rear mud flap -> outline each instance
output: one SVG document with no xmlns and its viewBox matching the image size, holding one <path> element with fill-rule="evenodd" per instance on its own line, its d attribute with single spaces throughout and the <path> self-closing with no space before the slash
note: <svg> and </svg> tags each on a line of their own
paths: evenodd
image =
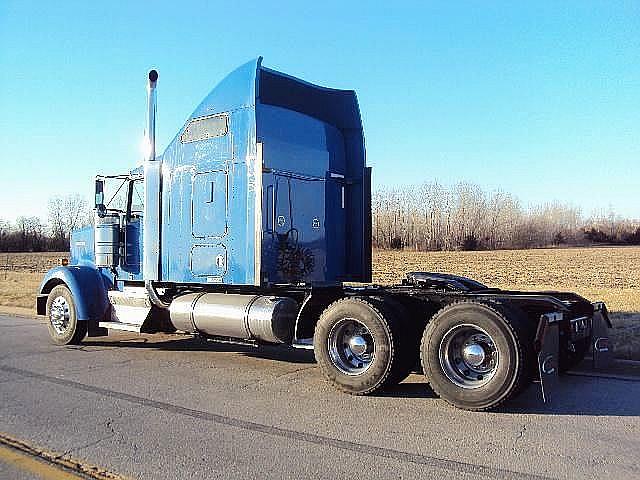
<svg viewBox="0 0 640 480">
<path fill-rule="evenodd" d="M 545 403 L 551 401 L 559 383 L 560 322 L 564 319 L 561 313 L 550 313 L 542 315 L 539 322 L 535 340 L 535 346 L 538 353 L 537 359 L 542 398 Z M 593 304 L 594 310 L 591 325 L 591 333 L 590 342 L 592 354 L 592 369 L 597 370 L 607 369 L 613 362 L 612 350 L 610 346 L 608 329 L 612 327 L 605 304 L 598 302 Z"/>
<path fill-rule="evenodd" d="M 592 324 L 592 329 L 591 344 L 593 357 L 592 358 L 592 366 L 594 370 L 600 370 L 609 368 L 613 362 L 613 354 L 610 343 L 608 329 L 612 327 L 605 304 L 601 302 L 597 302 L 593 304 L 594 308 L 594 314 Z"/>
<path fill-rule="evenodd" d="M 545 403 L 551 401 L 553 391 L 557 389 L 559 378 L 558 366 L 559 358 L 559 326 L 562 319 L 562 313 L 550 313 L 542 315 L 537 330 L 535 343 L 538 354 L 538 368 L 540 379 L 542 398 Z"/>
</svg>

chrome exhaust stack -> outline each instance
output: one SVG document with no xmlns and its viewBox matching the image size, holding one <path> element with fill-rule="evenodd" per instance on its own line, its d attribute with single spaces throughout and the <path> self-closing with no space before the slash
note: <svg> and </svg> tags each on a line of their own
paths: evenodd
<svg viewBox="0 0 640 480">
<path fill-rule="evenodd" d="M 151 70 L 148 75 L 147 98 L 147 121 L 146 138 L 147 142 L 144 163 L 145 201 L 143 221 L 143 277 L 145 281 L 159 281 L 160 265 L 161 208 L 161 172 L 162 160 L 156 158 L 155 137 L 156 113 L 156 91 L 158 76 L 157 70 Z"/>
<path fill-rule="evenodd" d="M 155 133 L 156 111 L 157 108 L 156 103 L 156 91 L 158 76 L 158 72 L 155 70 L 151 70 L 148 75 L 147 98 L 147 138 L 149 145 L 146 161 L 155 161 Z"/>
</svg>

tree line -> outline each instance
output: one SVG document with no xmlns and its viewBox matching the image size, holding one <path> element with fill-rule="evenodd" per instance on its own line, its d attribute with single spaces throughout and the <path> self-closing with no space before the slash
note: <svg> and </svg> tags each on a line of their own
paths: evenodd
<svg viewBox="0 0 640 480">
<path fill-rule="evenodd" d="M 418 250 L 437 250 L 522 249 L 557 245 L 574 246 L 600 243 L 613 244 L 640 244 L 640 222 L 622 218 L 611 209 L 584 218 L 579 208 L 558 202 L 553 202 L 525 208 L 517 198 L 503 191 L 487 191 L 478 185 L 470 183 L 460 183 L 449 186 L 433 182 L 394 188 L 382 187 L 374 191 L 372 199 L 372 234 L 374 247 L 395 249 L 406 248 Z"/>
<path fill-rule="evenodd" d="M 476 184 L 460 183 L 449 186 L 434 182 L 393 188 L 381 187 L 372 192 L 372 238 L 374 247 L 395 249 L 438 250 L 520 249 L 550 246 L 572 246 L 596 244 L 640 245 L 640 222 L 622 218 L 609 208 L 585 218 L 579 208 L 558 201 L 525 208 L 515 196 L 502 191 L 486 191 Z M 79 194 L 52 197 L 48 203 L 48 222 L 33 216 L 20 216 L 13 223 L 0 219 L 0 252 L 37 251 L 68 251 L 70 231 L 93 222 L 93 213 L 87 201 Z"/>
<path fill-rule="evenodd" d="M 31 252 L 54 251 L 68 251 L 70 234 L 73 229 L 92 223 L 93 215 L 87 201 L 80 194 L 72 194 L 68 195 L 51 197 L 48 202 L 48 224 L 36 216 L 19 216 L 14 223 L 0 219 L 0 252 Z"/>
</svg>

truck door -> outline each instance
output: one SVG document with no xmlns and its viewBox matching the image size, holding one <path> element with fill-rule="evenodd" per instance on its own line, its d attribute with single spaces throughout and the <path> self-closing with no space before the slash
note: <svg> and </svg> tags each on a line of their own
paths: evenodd
<svg viewBox="0 0 640 480">
<path fill-rule="evenodd" d="M 267 235 L 269 245 L 266 253 L 265 264 L 270 281 L 277 283 L 323 282 L 326 278 L 326 269 L 324 179 L 316 178 L 307 178 L 276 173 L 272 178 L 272 183 L 266 187 Z"/>
<path fill-rule="evenodd" d="M 216 283 L 222 282 L 227 270 L 228 263 L 226 241 L 229 235 L 229 224 L 228 220 L 229 198 L 228 175 L 226 170 L 215 170 L 204 172 L 196 172 L 192 178 L 191 213 L 191 227 L 193 242 L 190 254 L 190 270 L 194 276 L 207 277 L 207 282 Z"/>
</svg>

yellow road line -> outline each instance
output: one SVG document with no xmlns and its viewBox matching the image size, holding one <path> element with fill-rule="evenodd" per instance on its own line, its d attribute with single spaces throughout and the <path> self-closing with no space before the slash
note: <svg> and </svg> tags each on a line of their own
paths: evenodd
<svg viewBox="0 0 640 480">
<path fill-rule="evenodd" d="M 55 466 L 45 463 L 41 460 L 13 448 L 0 445 L 0 462 L 7 464 L 19 470 L 32 473 L 45 480 L 76 480 L 83 477 L 78 476 L 68 471 L 64 470 L 59 466 Z"/>
<path fill-rule="evenodd" d="M 99 467 L 67 457 L 55 452 L 45 450 L 9 436 L 0 432 L 0 461 L 23 471 L 28 471 L 45 480 L 70 480 L 91 478 L 98 480 L 126 480 L 126 477 L 107 471 Z"/>
</svg>

